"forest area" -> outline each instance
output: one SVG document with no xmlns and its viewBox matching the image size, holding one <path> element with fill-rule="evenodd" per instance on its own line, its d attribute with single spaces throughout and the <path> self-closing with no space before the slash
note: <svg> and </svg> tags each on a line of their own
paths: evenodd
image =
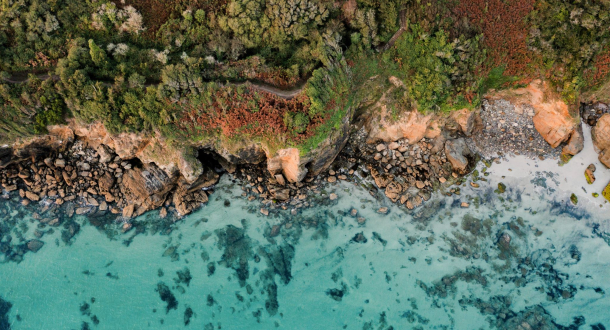
<svg viewBox="0 0 610 330">
<path fill-rule="evenodd" d="M 82 0 L 0 0 L 0 146 L 17 138 L 46 132 L 46 125 L 60 124 L 70 117 L 85 122 L 101 120 L 111 132 L 158 132 L 173 141 L 220 139 L 264 141 L 270 145 L 296 146 L 302 150 L 312 149 L 339 125 L 350 109 L 376 97 L 385 86 L 365 87 L 372 76 L 398 77 L 406 86 L 391 96 L 398 105 L 394 111 L 448 112 L 457 109 L 478 107 L 487 90 L 521 86 L 536 78 L 547 79 L 569 103 L 577 103 L 581 92 L 601 87 L 610 75 L 610 0 L 263 0 Z M 250 87 L 245 81 L 283 88 L 305 84 L 302 92 L 291 100 Z"/>
</svg>

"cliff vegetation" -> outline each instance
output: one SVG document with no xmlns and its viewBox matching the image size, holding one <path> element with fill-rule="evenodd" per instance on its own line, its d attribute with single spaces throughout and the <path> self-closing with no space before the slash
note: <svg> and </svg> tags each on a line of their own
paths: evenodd
<svg viewBox="0 0 610 330">
<path fill-rule="evenodd" d="M 603 87 L 610 72 L 610 1 L 519 0 L 357 0 L 335 1 L 311 0 L 198 0 L 192 1 L 110 0 L 1 0 L 0 13 L 0 144 L 11 144 L 15 139 L 45 132 L 48 125 L 58 124 L 71 117 L 84 122 L 101 121 L 112 132 L 158 132 L 175 143 L 238 143 L 245 140 L 262 142 L 271 150 L 296 146 L 303 154 L 317 147 L 324 139 L 339 128 L 353 110 L 381 96 L 387 85 L 370 86 L 371 77 L 396 78 L 406 87 L 392 94 L 394 115 L 415 109 L 424 112 L 443 112 L 480 106 L 482 95 L 489 90 L 519 86 L 538 78 L 549 79 L 566 100 L 576 103 L 580 94 Z"/>
</svg>

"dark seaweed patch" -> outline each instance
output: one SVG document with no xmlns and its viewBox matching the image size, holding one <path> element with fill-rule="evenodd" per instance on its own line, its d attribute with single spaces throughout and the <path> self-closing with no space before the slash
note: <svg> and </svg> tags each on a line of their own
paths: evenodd
<svg viewBox="0 0 610 330">
<path fill-rule="evenodd" d="M 176 283 L 177 284 L 184 283 L 188 287 L 192 278 L 190 271 L 186 266 L 183 270 L 178 270 L 176 273 L 178 277 L 173 279 Z"/>
<path fill-rule="evenodd" d="M 193 310 L 189 307 L 187 306 L 184 313 L 184 322 L 185 326 L 190 324 L 191 319 L 193 316 Z"/>
<path fill-rule="evenodd" d="M 382 238 L 377 232 L 373 232 L 373 234 L 372 239 L 377 241 L 381 243 L 384 247 L 385 246 L 387 245 L 387 241 Z"/>
<path fill-rule="evenodd" d="M 293 246 L 289 244 L 284 244 L 280 246 L 272 246 L 261 248 L 259 252 L 267 261 L 268 267 L 272 269 L 274 273 L 279 275 L 282 280 L 283 284 L 288 284 L 292 278 L 291 272 L 292 260 L 295 254 L 295 250 Z"/>
<path fill-rule="evenodd" d="M 0 296 L 0 330 L 10 330 L 10 324 L 8 318 L 8 314 L 11 308 L 12 308 L 12 304 L 10 302 L 3 300 Z"/>
<path fill-rule="evenodd" d="M 158 282 L 156 291 L 159 293 L 161 300 L 167 303 L 166 309 L 166 313 L 168 313 L 172 309 L 176 310 L 178 305 L 178 302 L 173 294 L 167 285 L 163 282 Z"/>
<path fill-rule="evenodd" d="M 223 229 L 215 231 L 218 238 L 218 249 L 224 249 L 221 263 L 223 263 L 227 268 L 231 268 L 235 270 L 241 286 L 245 285 L 246 281 L 249 277 L 249 270 L 248 261 L 252 256 L 253 254 L 251 250 L 251 239 L 245 235 L 245 229 L 229 225 Z"/>
<path fill-rule="evenodd" d="M 326 291 L 326 294 L 330 296 L 333 299 L 337 301 L 341 301 L 344 295 L 344 291 L 339 289 L 334 288 Z"/>
<path fill-rule="evenodd" d="M 569 202 L 568 200 L 564 201 L 559 201 L 556 200 L 549 202 L 550 207 L 549 212 L 552 216 L 566 215 L 577 220 L 589 219 L 591 216 L 586 210 L 580 207 L 576 207 Z"/>
<path fill-rule="evenodd" d="M 361 233 L 357 233 L 350 241 L 352 243 L 363 243 L 361 244 L 367 243 L 368 239 L 365 237 L 363 232 L 359 232 Z"/>
</svg>

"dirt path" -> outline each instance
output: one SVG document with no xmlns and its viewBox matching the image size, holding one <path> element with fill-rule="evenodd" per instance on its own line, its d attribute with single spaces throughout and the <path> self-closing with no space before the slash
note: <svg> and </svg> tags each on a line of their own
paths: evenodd
<svg viewBox="0 0 610 330">
<path fill-rule="evenodd" d="M 243 82 L 236 82 L 230 84 L 237 85 L 245 85 L 253 88 L 257 90 L 270 93 L 284 99 L 291 99 L 293 98 L 302 92 L 306 84 L 306 81 L 303 81 L 294 86 L 287 89 L 281 89 L 271 85 L 258 82 L 247 81 Z M 2 80 L 13 84 L 24 83 L 29 81 L 28 75 L 22 74 L 18 74 Z M 35 76 L 42 80 L 50 79 L 59 80 L 59 76 L 55 75 L 44 74 L 40 74 Z M 108 83 L 103 84 L 110 87 L 112 84 Z M 147 84 L 147 86 L 153 86 L 157 84 Z"/>
</svg>

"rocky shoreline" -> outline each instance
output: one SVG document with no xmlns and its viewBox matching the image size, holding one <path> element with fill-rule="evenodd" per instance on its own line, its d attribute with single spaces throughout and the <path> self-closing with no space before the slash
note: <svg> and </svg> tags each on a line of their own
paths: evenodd
<svg viewBox="0 0 610 330">
<path fill-rule="evenodd" d="M 174 220 L 192 212 L 207 201 L 222 173 L 227 172 L 242 185 L 243 197 L 261 202 L 260 213 L 267 215 L 275 210 L 288 209 L 294 214 L 322 198 L 333 200 L 337 195 L 326 193 L 325 187 L 339 181 L 349 181 L 366 186 L 372 195 L 382 192 L 389 200 L 411 210 L 421 206 L 438 189 L 449 195 L 459 192 L 459 186 L 451 188 L 453 184 L 460 184 L 481 157 L 490 160 L 509 154 L 521 154 L 534 158 L 569 156 L 582 150 L 582 132 L 570 121 L 566 105 L 543 96 L 545 88 L 541 82 L 536 82 L 521 91 L 501 92 L 486 99 L 481 110 L 473 111 L 463 110 L 446 117 L 431 117 L 412 112 L 399 119 L 383 132 L 370 127 L 387 122 L 385 118 L 368 117 L 364 125 L 350 124 L 337 139 L 324 144 L 325 154 L 314 161 L 316 168 L 304 163 L 292 149 L 280 150 L 276 157 L 266 159 L 260 150 L 242 150 L 235 156 L 199 149 L 197 166 L 179 164 L 173 167 L 137 156 L 155 142 L 147 141 L 145 145 L 114 139 L 111 144 L 97 129 L 87 135 L 87 128 L 60 128 L 58 133 L 0 151 L 0 181 L 3 199 L 19 194 L 23 206 L 38 202 L 40 223 L 51 227 L 61 225 L 57 212 L 63 212 L 70 218 L 74 215 L 86 215 L 93 217 L 113 216 L 126 232 L 132 227 L 130 219 L 158 208 L 160 219 L 171 215 Z M 586 123 L 594 125 L 593 138 L 603 164 L 610 153 L 610 116 L 607 105 L 598 102 L 582 106 L 581 114 Z M 176 169 L 190 166 L 197 169 L 190 172 Z M 130 153 L 124 149 L 138 150 Z"/>
</svg>

